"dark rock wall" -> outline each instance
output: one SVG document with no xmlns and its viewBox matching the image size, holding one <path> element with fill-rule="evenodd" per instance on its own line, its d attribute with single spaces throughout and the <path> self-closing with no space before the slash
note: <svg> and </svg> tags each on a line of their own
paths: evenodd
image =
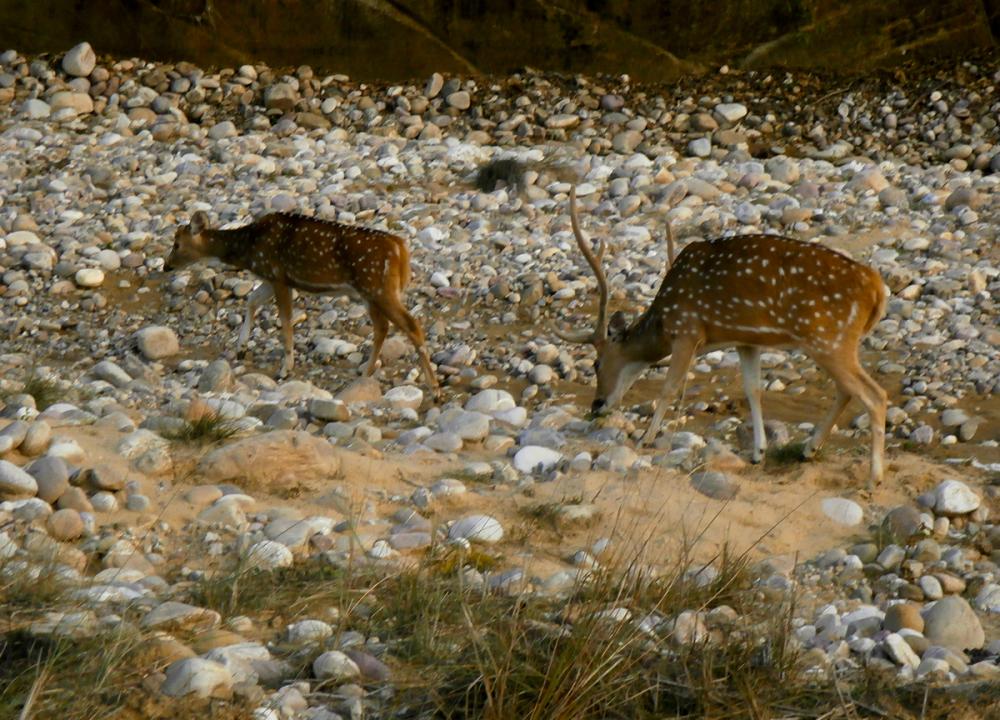
<svg viewBox="0 0 1000 720">
<path fill-rule="evenodd" d="M 343 72 L 357 78 L 397 80 L 424 76 L 432 72 L 506 72 L 524 66 L 563 71 L 629 73 L 639 79 L 668 80 L 683 72 L 727 63 L 755 67 L 786 66 L 856 71 L 916 56 L 952 55 L 996 47 L 1000 33 L 1000 0 L 718 0 L 711 2 L 668 0 L 0 0 L 0 46 L 28 52 L 58 52 L 86 39 L 101 53 L 165 60 L 188 60 L 204 65 L 229 65 L 260 60 L 276 66 L 306 64 L 331 72 Z"/>
</svg>

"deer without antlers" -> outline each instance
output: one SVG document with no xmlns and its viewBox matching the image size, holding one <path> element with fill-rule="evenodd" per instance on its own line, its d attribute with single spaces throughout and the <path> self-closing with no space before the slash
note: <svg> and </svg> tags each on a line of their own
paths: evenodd
<svg viewBox="0 0 1000 720">
<path fill-rule="evenodd" d="M 284 356 L 279 375 L 288 375 L 294 367 L 293 329 L 291 319 L 292 290 L 322 294 L 359 296 L 367 304 L 373 327 L 373 347 L 365 372 L 368 376 L 374 373 L 390 323 L 401 329 L 416 347 L 427 383 L 436 394 L 438 386 L 425 346 L 423 329 L 402 304 L 400 294 L 410 281 L 410 256 L 405 240 L 386 232 L 293 214 L 275 213 L 269 214 L 246 226 L 229 230 L 211 229 L 205 212 L 194 212 L 189 225 L 178 228 L 165 269 L 171 271 L 199 260 L 214 257 L 226 264 L 250 271 L 262 279 L 263 283 L 249 295 L 246 316 L 238 337 L 237 356 L 241 358 L 257 309 L 273 296 L 277 302 L 284 344 Z"/>
<path fill-rule="evenodd" d="M 673 244 L 668 224 L 668 270 L 650 307 L 630 326 L 620 311 L 607 319 L 608 285 L 601 263 L 607 244 L 602 240 L 596 255 L 580 229 L 574 188 L 570 194 L 570 217 L 577 244 L 597 278 L 600 299 L 595 328 L 574 333 L 555 331 L 564 340 L 595 345 L 597 388 L 592 407 L 595 414 L 614 407 L 644 370 L 670 354 L 667 377 L 651 422 L 639 444 L 655 439 L 670 402 L 677 398 L 695 355 L 713 347 L 736 346 L 740 360 L 742 378 L 750 409 L 753 432 L 753 462 L 761 462 L 766 446 L 761 407 L 760 354 L 763 347 L 799 348 L 832 376 L 838 390 L 833 406 L 816 427 L 803 452 L 810 458 L 821 446 L 851 398 L 857 398 L 868 411 L 872 437 L 869 489 L 882 478 L 887 393 L 860 367 L 858 345 L 885 313 L 887 290 L 878 272 L 826 247 L 778 236 L 754 234 L 688 244 L 674 261 Z"/>
</svg>

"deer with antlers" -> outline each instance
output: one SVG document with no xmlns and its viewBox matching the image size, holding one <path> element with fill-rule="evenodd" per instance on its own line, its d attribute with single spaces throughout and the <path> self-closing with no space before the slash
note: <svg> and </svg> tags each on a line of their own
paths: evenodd
<svg viewBox="0 0 1000 720">
<path fill-rule="evenodd" d="M 868 411 L 871 433 L 870 489 L 882 479 L 887 393 L 861 367 L 858 356 L 859 344 L 886 312 L 887 290 L 878 272 L 824 246 L 771 235 L 751 234 L 688 244 L 675 260 L 671 232 L 668 224 L 668 270 L 650 307 L 630 325 L 620 311 L 608 318 L 609 285 L 601 264 L 607 245 L 602 239 L 596 255 L 580 229 L 574 187 L 570 194 L 570 218 L 577 245 L 596 276 L 600 299 L 595 328 L 576 332 L 555 331 L 565 341 L 595 345 L 597 387 L 592 409 L 596 415 L 615 406 L 645 369 L 670 355 L 666 379 L 651 422 L 639 444 L 646 444 L 655 438 L 670 404 L 679 394 L 696 354 L 717 347 L 736 346 L 753 429 L 752 462 L 761 462 L 767 445 L 761 409 L 760 355 L 762 347 L 796 348 L 804 352 L 831 376 L 836 386 L 836 400 L 827 415 L 819 422 L 803 451 L 808 459 L 821 447 L 850 399 L 855 397 Z"/>
<path fill-rule="evenodd" d="M 174 244 L 164 266 L 168 272 L 213 256 L 228 265 L 248 270 L 262 279 L 263 283 L 249 295 L 247 312 L 237 340 L 237 356 L 241 358 L 257 309 L 273 296 L 276 300 L 284 342 L 284 356 L 279 376 L 289 375 L 294 366 L 293 332 L 291 311 L 293 290 L 330 295 L 349 295 L 359 297 L 367 304 L 373 327 L 373 347 L 365 372 L 368 376 L 374 373 L 390 323 L 401 329 L 416 347 L 427 384 L 437 396 L 438 384 L 425 347 L 423 329 L 403 305 L 400 296 L 410 280 L 410 254 L 404 239 L 386 232 L 293 214 L 271 213 L 246 226 L 227 230 L 210 228 L 207 214 L 197 210 L 189 223 L 176 231 Z"/>
</svg>

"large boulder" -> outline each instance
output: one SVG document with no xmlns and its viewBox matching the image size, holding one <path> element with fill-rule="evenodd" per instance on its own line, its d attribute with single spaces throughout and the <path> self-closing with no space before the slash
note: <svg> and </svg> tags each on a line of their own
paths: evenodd
<svg viewBox="0 0 1000 720">
<path fill-rule="evenodd" d="M 199 462 L 198 471 L 204 483 L 232 482 L 244 487 L 257 487 L 279 485 L 290 479 L 302 483 L 328 481 L 337 476 L 341 467 L 341 457 L 338 451 L 326 440 L 302 431 L 275 431 L 228 444 L 209 453 Z"/>
</svg>

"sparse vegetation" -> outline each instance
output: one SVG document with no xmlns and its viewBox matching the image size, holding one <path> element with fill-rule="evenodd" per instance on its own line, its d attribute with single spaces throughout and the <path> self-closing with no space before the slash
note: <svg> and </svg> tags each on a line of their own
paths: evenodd
<svg viewBox="0 0 1000 720">
<path fill-rule="evenodd" d="M 37 374 L 32 374 L 23 386 L 22 392 L 32 396 L 35 400 L 37 409 L 41 411 L 62 400 L 64 393 L 58 382 L 53 379 Z"/>
<path fill-rule="evenodd" d="M 766 458 L 769 463 L 780 465 L 792 465 L 803 461 L 804 456 L 805 442 L 791 442 L 783 445 L 769 447 L 766 452 Z"/>
<path fill-rule="evenodd" d="M 492 192 L 500 186 L 519 192 L 523 189 L 525 166 L 520 162 L 512 158 L 493 159 L 478 168 L 475 179 L 475 187 L 482 192 Z"/>
<path fill-rule="evenodd" d="M 168 439 L 184 443 L 202 445 L 215 443 L 230 438 L 239 432 L 239 426 L 233 421 L 214 413 L 206 413 L 193 420 L 187 420 L 179 430 L 167 434 Z"/>
<path fill-rule="evenodd" d="M 34 398 L 36 408 L 40 411 L 44 410 L 52 405 L 65 399 L 67 393 L 56 379 L 39 372 L 32 366 L 25 374 L 26 378 L 16 389 L 10 389 L 3 393 L 4 399 L 13 395 L 22 394 L 29 395 Z"/>
</svg>

